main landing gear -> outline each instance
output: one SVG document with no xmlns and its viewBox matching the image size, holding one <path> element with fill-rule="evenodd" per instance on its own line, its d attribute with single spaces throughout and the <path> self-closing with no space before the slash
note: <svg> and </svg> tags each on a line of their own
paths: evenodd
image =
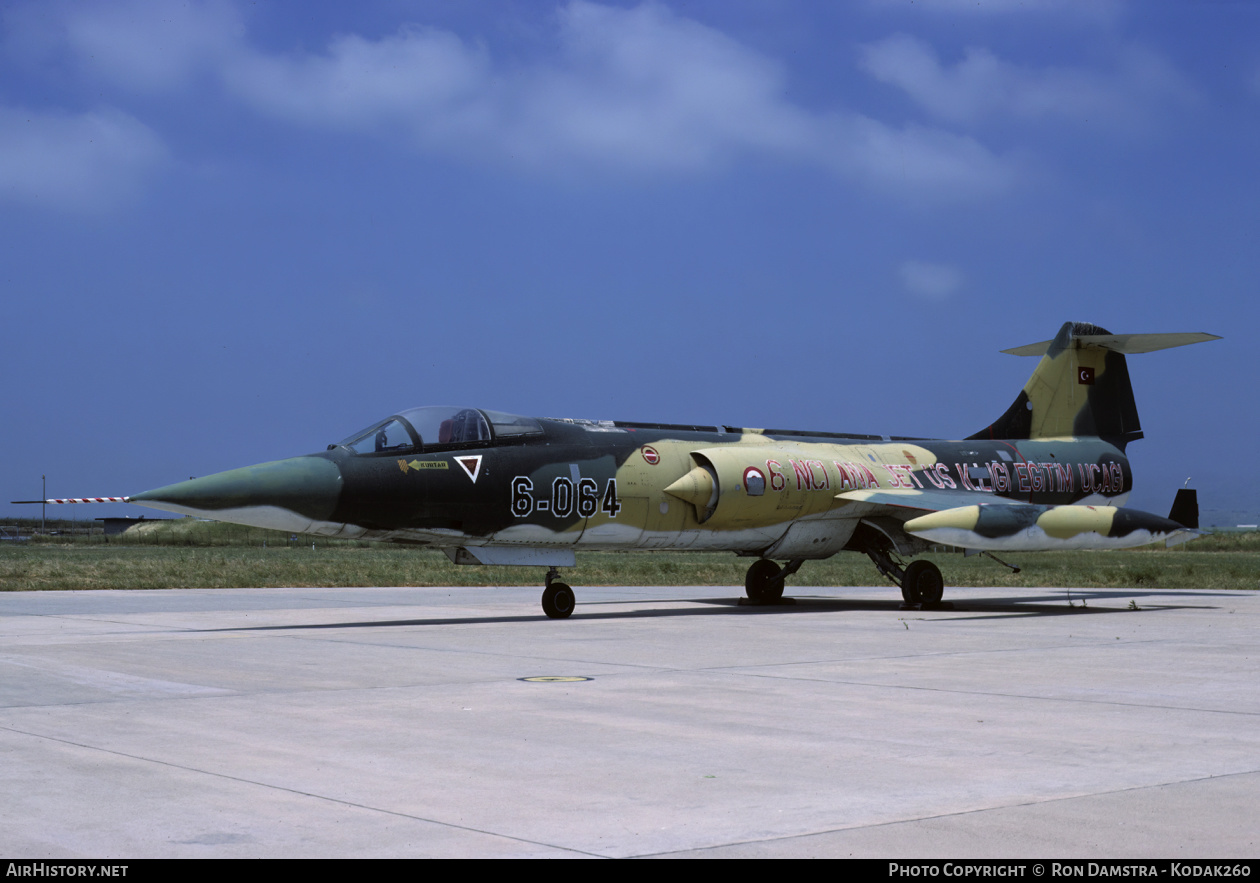
<svg viewBox="0 0 1260 883">
<path fill-rule="evenodd" d="M 939 607 L 942 603 L 944 584 L 942 575 L 938 567 L 930 561 L 918 560 L 911 562 L 904 570 L 900 586 L 905 605 L 920 605 L 926 608 Z"/>
<path fill-rule="evenodd" d="M 863 549 L 879 571 L 901 588 L 904 605 L 908 607 L 921 607 L 926 609 L 953 606 L 942 601 L 944 582 L 939 568 L 930 561 L 922 560 L 913 561 L 903 568 L 889 556 L 887 550 L 871 545 Z"/>
<path fill-rule="evenodd" d="M 755 605 L 768 604 L 795 603 L 792 599 L 783 600 L 784 583 L 787 577 L 795 573 L 803 563 L 803 559 L 793 559 L 781 568 L 773 561 L 762 558 L 754 562 L 746 572 L 745 585 L 748 601 Z"/>
<path fill-rule="evenodd" d="M 866 551 L 881 572 L 900 586 L 905 605 L 930 609 L 948 605 L 942 601 L 944 582 L 939 568 L 929 561 L 917 560 L 902 568 L 882 548 L 868 547 Z M 748 568 L 745 581 L 748 603 L 756 605 L 786 603 L 795 603 L 782 598 L 786 578 L 797 571 L 803 563 L 803 559 L 794 559 L 782 568 L 770 559 L 759 559 Z"/>
<path fill-rule="evenodd" d="M 541 598 L 542 608 L 547 617 L 554 619 L 568 618 L 574 610 L 575 604 L 575 594 L 569 585 L 557 579 L 559 574 L 555 567 L 551 567 L 547 572 L 544 591 Z"/>
</svg>

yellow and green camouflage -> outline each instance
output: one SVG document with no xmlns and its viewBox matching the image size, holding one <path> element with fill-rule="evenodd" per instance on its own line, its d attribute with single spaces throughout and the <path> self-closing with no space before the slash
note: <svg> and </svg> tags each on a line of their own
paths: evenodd
<svg viewBox="0 0 1260 883">
<path fill-rule="evenodd" d="M 913 556 L 934 543 L 982 551 L 1122 547 L 1194 536 L 1187 505 L 1179 521 L 1122 507 L 1134 483 L 1125 446 L 1142 435 L 1124 356 L 1217 338 L 1203 333 L 1115 335 L 1093 325 L 1065 323 L 1054 339 L 1005 352 L 1041 358 L 1015 402 L 987 429 L 961 440 L 938 440 L 814 431 L 535 418 L 469 408 L 431 407 L 402 411 L 319 453 L 226 472 L 134 495 L 129 501 L 154 508 L 308 534 L 402 542 L 443 549 L 457 562 L 535 564 L 552 568 L 547 583 L 555 586 L 554 567 L 574 565 L 576 550 L 686 549 L 727 551 L 757 559 L 747 577 L 750 598 L 776 600 L 785 578 L 807 560 L 858 550 L 901 586 L 907 603 L 938 602 L 943 584 L 936 566 L 922 561 L 903 567 L 897 556 Z M 557 607 L 553 591 L 549 615 L 568 615 Z"/>
</svg>

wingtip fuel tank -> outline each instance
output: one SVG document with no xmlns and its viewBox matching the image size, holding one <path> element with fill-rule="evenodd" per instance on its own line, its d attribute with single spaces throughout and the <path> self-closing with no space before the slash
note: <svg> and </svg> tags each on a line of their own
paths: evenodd
<svg viewBox="0 0 1260 883">
<path fill-rule="evenodd" d="M 1175 521 L 1142 511 L 1111 506 L 1070 505 L 1048 506 L 977 504 L 929 513 L 906 521 L 903 528 L 909 534 L 934 543 L 981 551 L 1044 551 L 1090 549 L 1122 549 L 1162 542 L 1173 544 L 1198 534 Z"/>
</svg>

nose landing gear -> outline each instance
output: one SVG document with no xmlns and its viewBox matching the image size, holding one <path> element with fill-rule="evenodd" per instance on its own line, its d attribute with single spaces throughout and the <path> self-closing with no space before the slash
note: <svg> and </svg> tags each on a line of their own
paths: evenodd
<svg viewBox="0 0 1260 883">
<path fill-rule="evenodd" d="M 545 586 L 541 601 L 543 611 L 547 617 L 554 619 L 561 619 L 568 618 L 574 610 L 575 604 L 575 594 L 569 585 L 557 579 L 558 573 L 555 567 L 550 567 L 546 576 Z"/>
</svg>

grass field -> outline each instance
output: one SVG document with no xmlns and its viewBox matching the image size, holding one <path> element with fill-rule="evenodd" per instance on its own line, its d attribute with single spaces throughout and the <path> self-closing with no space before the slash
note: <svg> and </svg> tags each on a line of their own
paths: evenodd
<svg viewBox="0 0 1260 883">
<path fill-rule="evenodd" d="M 177 519 L 145 523 L 120 536 L 36 537 L 27 542 L 0 544 L 0 590 L 49 590 L 270 587 L 536 585 L 542 584 L 542 568 L 454 566 L 441 552 L 381 544 L 300 538 L 293 543 L 286 534 L 232 525 Z M 1260 533 L 1217 533 L 1179 547 L 1100 552 L 1012 553 L 1000 557 L 1022 568 L 1016 575 L 985 557 L 943 553 L 927 555 L 940 566 L 948 586 L 1260 589 Z M 749 561 L 727 553 L 646 552 L 634 553 L 578 553 L 576 569 L 567 577 L 576 585 L 742 585 Z M 841 554 L 827 560 L 807 562 L 789 582 L 789 586 L 887 585 L 863 554 Z"/>
</svg>

